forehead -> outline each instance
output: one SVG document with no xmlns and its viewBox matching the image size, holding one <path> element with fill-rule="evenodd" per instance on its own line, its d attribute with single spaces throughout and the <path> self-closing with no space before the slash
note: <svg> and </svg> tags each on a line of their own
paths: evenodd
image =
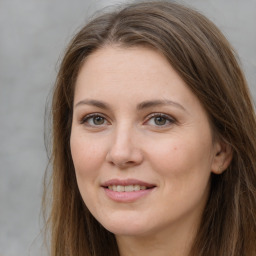
<svg viewBox="0 0 256 256">
<path fill-rule="evenodd" d="M 127 90 L 131 92 L 144 92 L 147 87 L 147 91 L 152 93 L 161 92 L 164 94 L 166 90 L 170 90 L 171 84 L 183 87 L 187 85 L 185 83 L 181 78 L 174 70 L 164 56 L 155 50 L 144 47 L 136 47 L 126 48 L 114 46 L 115 47 L 109 46 L 100 49 L 89 55 L 79 72 L 76 84 L 76 92 L 80 91 L 80 88 L 87 88 L 87 93 L 91 93 L 94 91 L 97 93 L 110 90 L 114 88 L 117 90 Z"/>
<path fill-rule="evenodd" d="M 106 46 L 97 50 L 88 56 L 85 61 L 83 65 L 82 69 L 87 70 L 89 72 L 93 71 L 110 72 L 115 74 L 122 73 L 123 71 L 136 73 L 136 71 L 142 71 L 147 72 L 150 67 L 152 73 L 154 73 L 164 69 L 164 65 L 167 69 L 171 67 L 165 56 L 158 51 L 152 48 L 140 46 L 134 47 L 127 47 L 117 46 Z"/>
</svg>

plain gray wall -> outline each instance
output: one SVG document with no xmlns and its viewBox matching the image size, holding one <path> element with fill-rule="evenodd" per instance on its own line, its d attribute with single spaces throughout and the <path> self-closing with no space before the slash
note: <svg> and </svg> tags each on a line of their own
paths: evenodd
<svg viewBox="0 0 256 256">
<path fill-rule="evenodd" d="M 0 144 L 0 256 L 11 256 L 40 255 L 40 237 L 36 238 L 40 231 L 39 217 L 40 211 L 40 203 L 42 192 L 42 180 L 47 161 L 44 145 L 44 112 L 46 99 L 54 82 L 58 61 L 64 50 L 70 38 L 94 11 L 109 4 L 126 2 L 122 1 L 72 0 L 46 0 L 42 1 L 36 0 L 0 0 Z M 238 52 L 255 100 L 256 98 L 256 0 L 190 0 L 177 2 L 186 3 L 201 11 L 214 22 L 215 22 L 228 38 Z"/>
</svg>

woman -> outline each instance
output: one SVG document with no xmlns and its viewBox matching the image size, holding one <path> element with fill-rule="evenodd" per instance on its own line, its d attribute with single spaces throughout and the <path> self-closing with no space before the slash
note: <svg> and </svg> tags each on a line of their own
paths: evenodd
<svg viewBox="0 0 256 256">
<path fill-rule="evenodd" d="M 52 195 L 52 205 L 48 220 L 48 224 L 51 231 L 51 255 L 118 255 L 227 256 L 256 255 L 256 149 L 255 132 L 256 128 L 254 111 L 245 79 L 234 56 L 231 46 L 217 28 L 201 14 L 177 4 L 164 2 L 147 2 L 127 6 L 121 10 L 101 15 L 90 22 L 72 40 L 63 59 L 57 79 L 52 103 L 53 133 L 53 147 L 52 156 L 53 172 L 51 177 Z"/>
</svg>

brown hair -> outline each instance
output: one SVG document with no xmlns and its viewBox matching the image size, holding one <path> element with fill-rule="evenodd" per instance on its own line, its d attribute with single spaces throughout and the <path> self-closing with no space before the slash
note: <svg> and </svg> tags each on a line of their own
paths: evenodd
<svg viewBox="0 0 256 256">
<path fill-rule="evenodd" d="M 215 25 L 202 15 L 195 11 L 178 4 L 158 1 L 127 5 L 122 9 L 101 15 L 90 22 L 77 34 L 71 42 L 63 59 L 55 85 L 52 106 L 53 138 L 52 159 L 53 171 L 51 177 L 52 205 L 47 222 L 51 231 L 51 256 L 84 256 L 119 255 L 118 249 L 114 235 L 102 227 L 94 218 L 86 207 L 80 195 L 77 184 L 69 144 L 71 129 L 74 87 L 79 70 L 88 55 L 100 48 L 109 45 L 117 45 L 121 47 L 148 46 L 162 53 L 176 71 L 198 98 L 206 110 L 208 114 L 216 135 L 220 137 L 233 148 L 233 159 L 228 169 L 220 175 L 212 174 L 210 194 L 197 235 L 191 250 L 191 255 L 202 256 L 251 256 L 256 255 L 256 142 L 255 135 L 256 127 L 254 111 L 244 76 L 240 69 L 231 47 L 229 43 Z M 43 204 L 46 204 L 46 191 Z"/>
</svg>

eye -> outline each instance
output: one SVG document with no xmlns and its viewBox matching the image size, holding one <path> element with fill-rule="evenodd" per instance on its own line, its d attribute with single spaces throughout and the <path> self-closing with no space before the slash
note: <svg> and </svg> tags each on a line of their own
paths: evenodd
<svg viewBox="0 0 256 256">
<path fill-rule="evenodd" d="M 146 124 L 149 125 L 161 127 L 165 127 L 169 125 L 173 124 L 177 121 L 175 119 L 168 115 L 161 113 L 153 113 L 155 114 L 151 114 L 147 119 Z"/>
<path fill-rule="evenodd" d="M 91 114 L 87 115 L 82 119 L 80 123 L 83 124 L 90 126 L 103 126 L 108 124 L 108 122 L 105 117 L 102 116 L 98 114 Z"/>
</svg>

